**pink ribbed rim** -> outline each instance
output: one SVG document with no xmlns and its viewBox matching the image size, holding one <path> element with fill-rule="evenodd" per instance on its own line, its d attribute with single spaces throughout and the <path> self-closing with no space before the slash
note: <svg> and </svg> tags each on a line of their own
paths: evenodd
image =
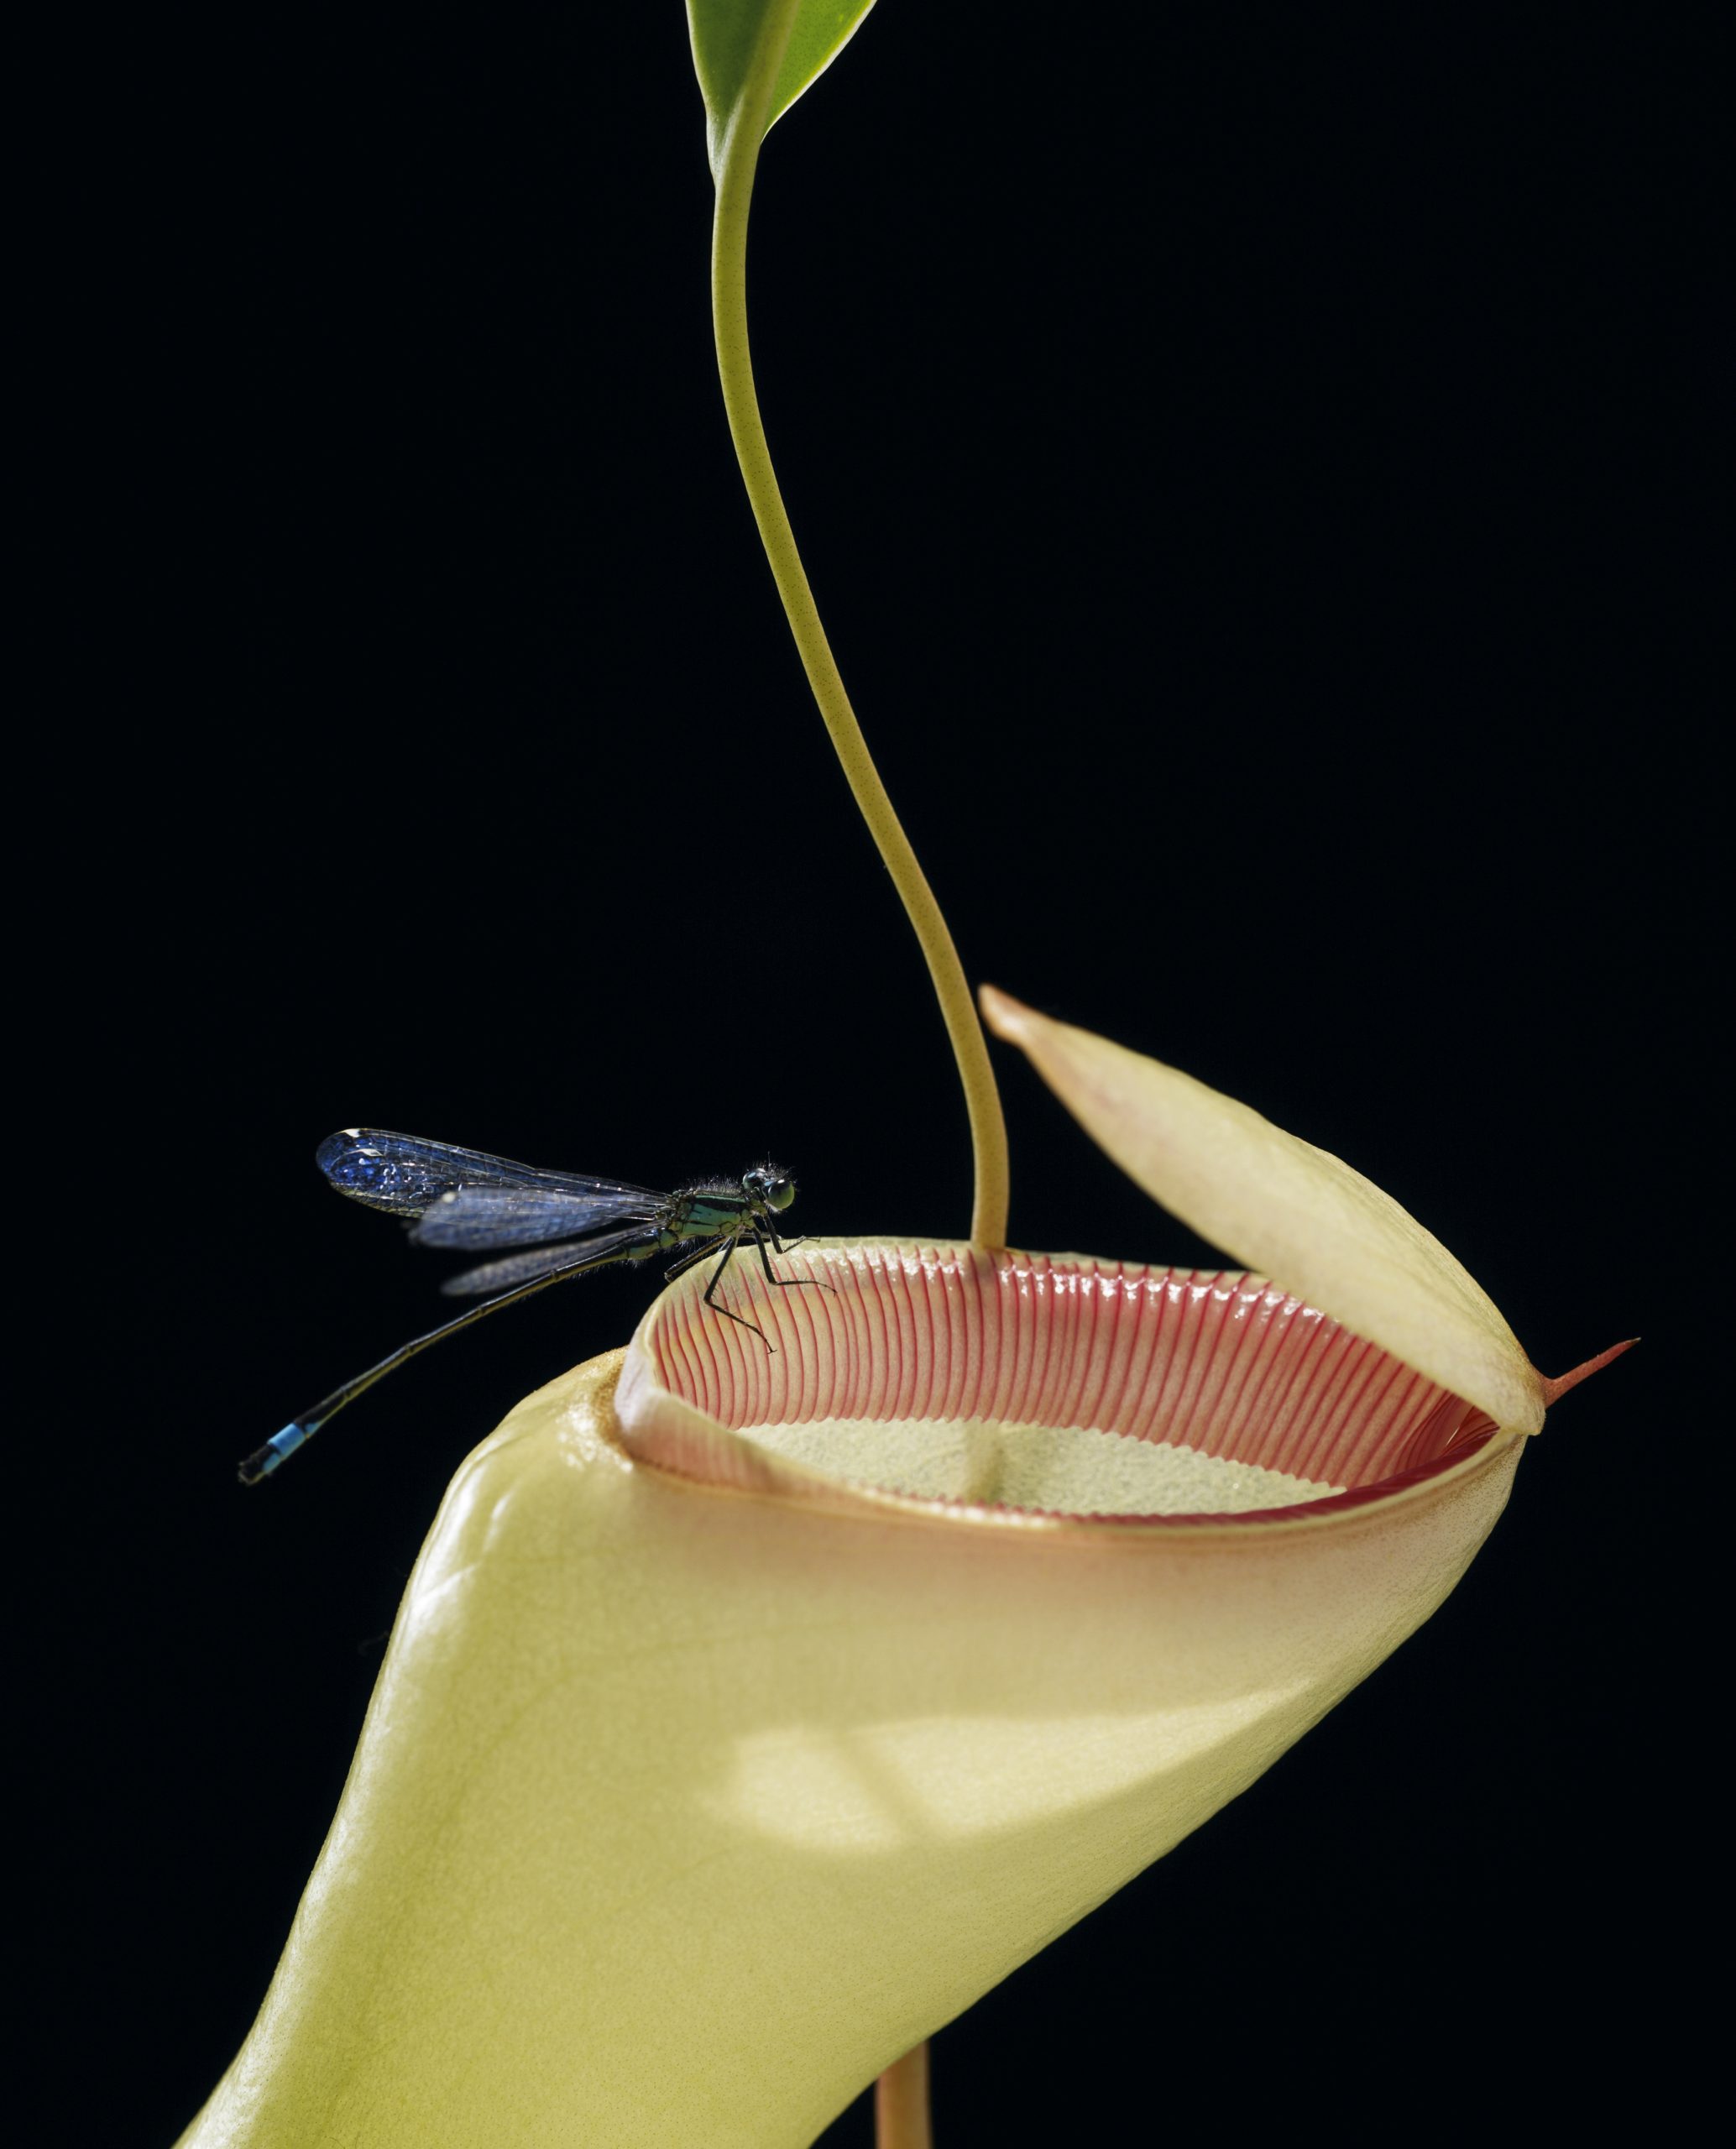
<svg viewBox="0 0 1736 2149">
<path fill-rule="evenodd" d="M 809 1242 L 776 1263 L 779 1273 L 824 1278 L 831 1290 L 771 1289 L 741 1259 L 720 1289 L 721 1301 L 758 1321 L 775 1349 L 702 1304 L 698 1288 L 677 1288 L 659 1301 L 636 1339 L 657 1388 L 729 1430 L 823 1420 L 975 1420 L 1097 1430 L 1184 1444 L 1201 1452 L 1346 1488 L 1319 1501 L 1231 1514 L 1101 1515 L 1094 1522 L 1146 1524 L 1237 1524 L 1320 1517 L 1384 1498 L 1457 1465 L 1485 1445 L 1497 1428 L 1475 1408 L 1271 1283 L 1239 1273 L 1206 1273 L 947 1245 Z"/>
</svg>

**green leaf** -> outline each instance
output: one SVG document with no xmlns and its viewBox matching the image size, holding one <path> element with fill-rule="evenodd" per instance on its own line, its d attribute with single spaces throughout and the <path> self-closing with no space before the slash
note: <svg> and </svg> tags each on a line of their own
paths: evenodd
<svg viewBox="0 0 1736 2149">
<path fill-rule="evenodd" d="M 688 0 L 694 63 L 707 108 L 709 153 L 714 174 L 720 166 L 724 147 L 743 118 L 750 121 L 756 142 L 830 64 L 860 26 L 874 0 Z"/>
</svg>

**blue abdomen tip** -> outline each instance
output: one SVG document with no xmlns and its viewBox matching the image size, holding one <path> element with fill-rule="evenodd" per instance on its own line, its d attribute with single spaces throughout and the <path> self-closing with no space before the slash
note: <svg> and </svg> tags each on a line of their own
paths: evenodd
<svg viewBox="0 0 1736 2149">
<path fill-rule="evenodd" d="M 272 1436 L 264 1445 L 270 1459 L 264 1464 L 262 1474 L 268 1475 L 307 1440 L 311 1429 L 293 1422 Z"/>
</svg>

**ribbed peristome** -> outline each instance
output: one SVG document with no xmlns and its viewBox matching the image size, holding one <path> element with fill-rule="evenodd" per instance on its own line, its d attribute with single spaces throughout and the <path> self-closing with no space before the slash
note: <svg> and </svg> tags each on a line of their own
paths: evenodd
<svg viewBox="0 0 1736 2149">
<path fill-rule="evenodd" d="M 1316 1518 L 1395 1493 L 1467 1459 L 1495 1429 L 1475 1408 L 1271 1282 L 1241 1273 L 1192 1271 L 946 1244 L 809 1242 L 773 1263 L 782 1289 L 739 1258 L 707 1307 L 703 1275 L 667 1291 L 647 1314 L 630 1352 L 619 1404 L 628 1448 L 646 1461 L 712 1482 L 825 1500 L 865 1498 L 986 1519 L 1161 1526 Z M 996 1438 L 1089 1432 L 1111 1437 L 1076 1448 L 1065 1504 L 974 1496 L 967 1478 L 947 1492 L 912 1491 L 906 1461 L 914 1427 L 958 1430 L 965 1454 Z M 1238 1470 L 1195 1471 L 1206 1504 L 1130 1511 L 1126 1497 L 1095 1498 L 1094 1485 L 1125 1481 L 1125 1441 L 1150 1444 Z M 1235 1502 L 1216 1500 L 1210 1485 L 1242 1478 Z"/>
</svg>

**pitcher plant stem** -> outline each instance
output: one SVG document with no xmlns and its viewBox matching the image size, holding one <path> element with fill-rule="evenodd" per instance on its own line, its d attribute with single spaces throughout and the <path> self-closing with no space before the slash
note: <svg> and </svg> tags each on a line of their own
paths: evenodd
<svg viewBox="0 0 1736 2149">
<path fill-rule="evenodd" d="M 876 2149 L 933 2149 L 928 2084 L 928 2047 L 926 2042 L 913 2047 L 877 2078 L 875 2096 Z"/>
<path fill-rule="evenodd" d="M 998 1090 L 975 1004 L 946 922 L 885 790 L 839 673 L 803 568 L 767 447 L 755 391 L 746 315 L 745 265 L 749 213 L 766 103 L 757 113 L 742 110 L 729 132 L 719 162 L 712 258 L 712 293 L 715 342 L 725 409 L 745 489 L 807 678 L 855 799 L 907 911 L 928 965 L 964 1087 L 974 1152 L 973 1242 L 990 1247 L 1006 1243 L 1008 1199 L 1008 1148 Z M 783 41 L 779 39 L 763 87 L 766 100 Z"/>
</svg>

